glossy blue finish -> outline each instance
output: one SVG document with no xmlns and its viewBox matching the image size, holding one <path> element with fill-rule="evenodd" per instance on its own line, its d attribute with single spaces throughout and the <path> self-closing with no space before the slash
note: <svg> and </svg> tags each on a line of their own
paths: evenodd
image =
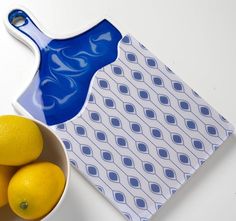
<svg viewBox="0 0 236 221">
<path fill-rule="evenodd" d="M 9 22 L 22 33 L 28 36 L 37 46 L 40 52 L 40 64 L 38 70 L 29 86 L 18 99 L 18 102 L 35 118 L 49 125 L 54 125 L 69 120 L 79 113 L 85 102 L 87 97 L 91 80 L 96 71 L 104 66 L 113 62 L 117 56 L 117 47 L 119 42 L 122 37 L 121 33 L 110 23 L 106 20 L 102 21 L 95 26 L 83 33 L 67 39 L 53 39 L 45 35 L 34 23 L 26 13 L 21 10 L 14 10 L 9 15 Z M 20 17 L 24 18 L 24 23 L 18 27 L 14 23 L 14 19 Z"/>
</svg>

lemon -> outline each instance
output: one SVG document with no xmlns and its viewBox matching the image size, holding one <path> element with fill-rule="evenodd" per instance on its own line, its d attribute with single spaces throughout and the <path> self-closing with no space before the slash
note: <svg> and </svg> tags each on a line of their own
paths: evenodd
<svg viewBox="0 0 236 221">
<path fill-rule="evenodd" d="M 10 180 L 16 169 L 13 167 L 8 166 L 4 166 L 0 165 L 0 207 L 1 207 L 7 204 L 8 202 L 7 194 L 8 186 Z"/>
<path fill-rule="evenodd" d="M 0 165 L 7 165 L 16 166 L 25 164 L 30 162 L 38 158 L 42 151 L 43 147 L 43 139 L 40 130 L 36 124 L 32 121 L 28 119 L 22 117 L 9 115 L 0 116 Z"/>
<path fill-rule="evenodd" d="M 63 193 L 65 182 L 65 177 L 61 169 L 56 165 L 52 163 L 46 162 L 40 162 L 27 165 L 18 170 L 12 178 L 9 184 L 8 190 L 8 194 L 9 204 L 14 213 L 20 217 L 27 220 L 32 220 L 36 219 L 41 218 L 50 212 L 59 200 L 62 193 Z"/>
</svg>

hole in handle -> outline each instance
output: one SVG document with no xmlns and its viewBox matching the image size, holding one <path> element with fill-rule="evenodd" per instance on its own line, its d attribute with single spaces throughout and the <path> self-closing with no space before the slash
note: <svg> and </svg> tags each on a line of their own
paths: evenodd
<svg viewBox="0 0 236 221">
<path fill-rule="evenodd" d="M 11 22 L 11 24 L 15 26 L 15 27 L 19 27 L 24 25 L 26 20 L 23 16 L 17 16 L 13 18 Z"/>
</svg>

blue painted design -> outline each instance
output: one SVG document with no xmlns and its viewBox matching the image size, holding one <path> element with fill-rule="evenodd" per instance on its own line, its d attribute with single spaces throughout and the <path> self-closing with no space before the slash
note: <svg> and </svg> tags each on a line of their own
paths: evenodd
<svg viewBox="0 0 236 221">
<path fill-rule="evenodd" d="M 106 106 L 107 107 L 111 109 L 114 109 L 116 106 L 114 100 L 110 98 L 104 98 L 104 102 Z"/>
<path fill-rule="evenodd" d="M 157 152 L 160 157 L 165 159 L 169 159 L 169 155 L 168 151 L 164 148 L 157 148 Z"/>
<path fill-rule="evenodd" d="M 134 163 L 132 159 L 133 158 L 131 158 L 127 156 L 122 156 L 122 161 L 123 165 L 127 167 L 132 167 L 130 168 L 134 167 Z"/>
<path fill-rule="evenodd" d="M 110 122 L 113 127 L 117 127 L 120 128 L 121 126 L 121 122 L 119 118 L 115 117 L 110 117 Z"/>
<path fill-rule="evenodd" d="M 107 140 L 106 134 L 104 132 L 100 131 L 97 131 L 95 132 L 96 134 L 97 141 L 98 140 L 101 142 L 106 142 Z"/>
<path fill-rule="evenodd" d="M 146 209 L 147 207 L 146 201 L 142 198 L 136 197 L 135 200 L 135 202 L 138 208 L 139 207 L 141 209 Z"/>
<path fill-rule="evenodd" d="M 133 78 L 137 81 L 142 81 L 143 79 L 143 74 L 139 71 L 133 71 L 132 74 Z"/>
<path fill-rule="evenodd" d="M 161 87 L 165 86 L 164 85 L 162 78 L 161 78 L 157 76 L 153 76 L 152 79 L 152 80 L 154 84 L 155 85 Z"/>
<path fill-rule="evenodd" d="M 135 54 L 130 52 L 129 52 L 127 53 L 126 54 L 127 59 L 129 62 L 136 63 L 137 62 L 137 58 Z"/>
<path fill-rule="evenodd" d="M 136 112 L 134 105 L 130 103 L 124 103 L 124 107 L 126 112 L 130 114 L 135 114 Z"/>
<path fill-rule="evenodd" d="M 185 121 L 187 128 L 191 130 L 197 130 L 197 124 L 194 122 L 196 121 L 190 120 L 189 119 Z"/>
<path fill-rule="evenodd" d="M 161 194 L 161 188 L 159 184 L 155 183 L 151 182 L 153 183 L 149 183 L 149 187 L 151 191 L 155 194 Z"/>
<path fill-rule="evenodd" d="M 9 22 L 13 24 L 13 19 L 20 16 L 24 18 L 24 24 L 18 27 L 13 25 L 19 31 L 31 39 L 38 47 L 40 54 L 40 64 L 38 70 L 29 86 L 19 98 L 18 102 L 23 106 L 37 119 L 50 125 L 52 125 L 67 121 L 79 113 L 85 102 L 88 92 L 91 80 L 96 71 L 115 60 L 117 56 L 117 46 L 122 36 L 118 30 L 110 23 L 106 20 L 102 21 L 88 31 L 73 37 L 66 39 L 52 39 L 39 30 L 38 28 L 26 13 L 19 9 L 12 11 L 9 15 Z"/>
<path fill-rule="evenodd" d="M 175 91 L 180 92 L 184 92 L 184 88 L 182 83 L 180 82 L 174 81 L 173 83 L 172 81 L 172 86 Z"/>
<path fill-rule="evenodd" d="M 149 153 L 147 144 L 146 144 L 142 142 L 137 142 L 136 145 L 139 152 L 147 154 L 148 153 Z"/>
<path fill-rule="evenodd" d="M 132 131 L 136 133 L 142 133 L 142 129 L 140 125 L 140 124 L 133 122 L 131 122 L 130 125 Z"/>
<path fill-rule="evenodd" d="M 201 114 L 205 116 L 211 116 L 211 114 L 210 109 L 206 106 L 200 106 L 199 109 Z"/>
<path fill-rule="evenodd" d="M 76 126 L 76 131 L 79 136 L 86 136 L 86 130 L 83 126 L 79 125 Z"/>
<path fill-rule="evenodd" d="M 136 188 L 140 188 L 140 182 L 138 178 L 134 177 L 129 177 L 128 180 L 131 187 Z"/>
<path fill-rule="evenodd" d="M 104 79 L 99 79 L 99 86 L 104 89 L 109 89 L 110 87 L 108 81 Z"/>
<path fill-rule="evenodd" d="M 112 70 L 114 74 L 119 76 L 123 76 L 123 69 L 119 66 L 112 66 Z"/>
<path fill-rule="evenodd" d="M 139 97 L 144 100 L 148 100 L 149 98 L 149 93 L 145 90 L 142 89 L 138 90 Z"/>
<path fill-rule="evenodd" d="M 93 121 L 96 122 L 100 122 L 101 120 L 101 119 L 100 115 L 96 112 L 90 112 L 90 116 Z"/>
<path fill-rule="evenodd" d="M 125 138 L 123 137 L 116 137 L 116 142 L 119 146 L 125 148 L 123 147 L 127 147 L 127 142 Z"/>
<path fill-rule="evenodd" d="M 204 146 L 202 141 L 198 139 L 192 139 L 192 143 L 194 148 L 198 150 L 203 150 L 204 148 Z"/>
<path fill-rule="evenodd" d="M 144 162 L 143 164 L 144 170 L 148 173 L 154 173 L 155 171 L 153 164 L 149 162 Z"/>
<path fill-rule="evenodd" d="M 107 174 L 109 179 L 113 182 L 119 182 L 119 175 L 114 171 L 108 171 L 108 173 Z"/>
<path fill-rule="evenodd" d="M 163 105 L 169 106 L 170 104 L 169 98 L 165 95 L 158 95 L 159 102 Z"/>
<path fill-rule="evenodd" d="M 87 170 L 89 175 L 92 176 L 98 176 L 98 171 L 96 167 L 96 166 L 91 165 L 87 165 Z"/>
<path fill-rule="evenodd" d="M 171 179 L 175 179 L 176 178 L 174 170 L 169 168 L 164 168 L 164 173 L 167 178 Z"/>
<path fill-rule="evenodd" d="M 174 115 L 170 114 L 165 114 L 165 119 L 168 124 L 170 124 L 175 125 L 177 122 L 176 117 Z"/>
<path fill-rule="evenodd" d="M 144 112 L 147 118 L 152 119 L 156 119 L 156 115 L 155 111 L 151 109 L 146 109 L 145 107 Z"/>
<path fill-rule="evenodd" d="M 87 156 L 92 156 L 92 151 L 90 147 L 88 146 L 83 145 L 81 148 L 82 153 Z"/>
<path fill-rule="evenodd" d="M 152 136 L 157 139 L 162 139 L 162 134 L 160 129 L 156 128 L 152 128 L 151 131 Z"/>
<path fill-rule="evenodd" d="M 117 192 L 119 191 L 115 192 L 114 191 L 113 195 L 115 199 L 118 203 L 125 203 L 125 199 L 126 201 L 125 196 L 122 192 Z"/>
<path fill-rule="evenodd" d="M 153 68 L 157 68 L 158 64 L 157 66 L 157 62 L 155 58 L 146 58 L 146 62 L 149 67 Z"/>
<path fill-rule="evenodd" d="M 113 154 L 112 156 L 111 152 L 107 151 L 103 151 L 102 150 L 101 155 L 103 159 L 104 160 L 108 162 L 113 162 Z"/>
<path fill-rule="evenodd" d="M 172 139 L 174 143 L 179 144 L 183 144 L 183 139 L 181 135 L 179 134 L 172 134 Z"/>
</svg>

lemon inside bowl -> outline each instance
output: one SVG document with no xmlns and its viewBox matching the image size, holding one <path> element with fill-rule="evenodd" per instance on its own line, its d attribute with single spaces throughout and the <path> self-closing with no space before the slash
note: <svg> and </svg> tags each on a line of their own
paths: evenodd
<svg viewBox="0 0 236 221">
<path fill-rule="evenodd" d="M 39 219 L 38 220 L 46 221 L 47 220 L 54 214 L 61 205 L 65 197 L 67 191 L 70 172 L 69 160 L 65 150 L 63 142 L 60 139 L 54 132 L 45 125 L 40 122 L 30 119 L 35 123 L 36 123 L 40 130 L 42 134 L 43 138 L 43 150 L 41 154 L 38 159 L 33 162 L 45 162 L 45 161 L 53 163 L 60 167 L 64 174 L 66 181 L 64 189 L 62 194 L 59 200 L 53 209 L 46 216 Z M 1 220 L 8 221 L 21 221 L 25 220 L 15 215 L 10 208 L 8 203 L 8 205 L 4 206 L 5 207 L 0 208 Z M 39 190 L 40 192 L 40 186 L 39 188 L 38 192 Z"/>
</svg>

